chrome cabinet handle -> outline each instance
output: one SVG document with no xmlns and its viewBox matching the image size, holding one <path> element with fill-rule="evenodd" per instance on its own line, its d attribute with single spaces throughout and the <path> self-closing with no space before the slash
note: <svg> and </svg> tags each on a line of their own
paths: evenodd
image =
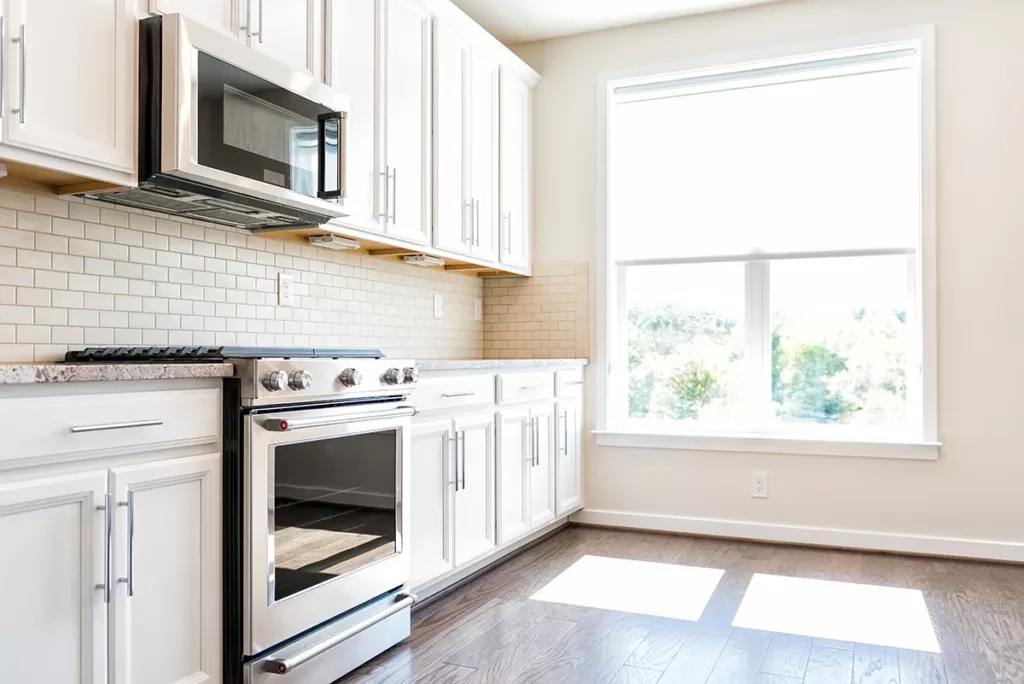
<svg viewBox="0 0 1024 684">
<path fill-rule="evenodd" d="M 463 491 L 466 489 L 466 445 L 465 430 L 461 430 L 461 435 L 462 447 L 461 451 L 462 457 L 462 466 L 461 471 L 462 483 L 461 487 Z"/>
<path fill-rule="evenodd" d="M 505 213 L 504 217 L 504 221 L 506 228 L 506 238 L 503 251 L 508 254 L 511 254 L 511 211 Z"/>
<path fill-rule="evenodd" d="M 540 465 L 540 451 L 539 418 L 534 418 L 535 423 L 534 436 L 535 445 L 534 452 L 534 466 Z"/>
<path fill-rule="evenodd" d="M 264 429 L 274 432 L 287 432 L 299 429 L 327 426 L 381 418 L 391 418 L 411 416 L 416 415 L 417 411 L 414 407 L 401 407 L 386 410 L 341 416 L 333 416 L 317 418 L 273 419 L 264 420 L 261 424 Z"/>
<path fill-rule="evenodd" d="M 378 218 L 382 219 L 386 224 L 388 221 L 388 209 L 390 205 L 389 199 L 390 193 L 390 167 L 385 165 L 385 171 L 380 174 L 384 177 L 383 207 L 383 211 L 378 213 Z"/>
<path fill-rule="evenodd" d="M 563 437 L 562 446 L 560 450 L 562 454 L 568 455 L 568 411 L 564 411 L 562 415 L 563 427 Z"/>
<path fill-rule="evenodd" d="M 446 399 L 464 397 L 473 396 L 477 393 L 473 392 L 459 392 L 455 393 L 443 393 L 439 396 Z"/>
<path fill-rule="evenodd" d="M 473 242 L 474 246 L 480 246 L 479 237 L 479 200 L 474 200 L 474 219 L 473 224 L 474 228 L 473 233 Z"/>
<path fill-rule="evenodd" d="M 520 386 L 520 391 L 532 391 L 546 387 L 546 383 L 539 383 L 541 384 L 524 385 Z"/>
<path fill-rule="evenodd" d="M 258 3 L 259 11 L 258 32 L 253 35 L 257 35 L 259 43 L 262 44 L 263 42 L 263 0 L 259 0 L 259 5 Z"/>
<path fill-rule="evenodd" d="M 104 603 L 109 604 L 111 599 L 111 559 L 112 527 L 112 494 L 107 493 L 103 496 L 105 502 L 103 506 L 96 506 L 96 510 L 104 510 L 104 569 L 103 582 L 95 585 L 95 589 L 103 589 Z"/>
<path fill-rule="evenodd" d="M 131 428 L 160 426 L 164 424 L 163 419 L 154 419 L 150 420 L 146 420 L 118 423 L 101 424 L 82 426 L 74 426 L 70 428 L 70 432 L 75 433 L 83 433 L 100 431 L 115 430 Z"/>
<path fill-rule="evenodd" d="M 19 68 L 20 72 L 19 95 L 18 107 L 11 110 L 12 114 L 18 114 L 19 121 L 22 125 L 25 123 L 26 61 L 26 52 L 25 48 L 26 32 L 26 28 L 24 24 L 20 24 L 20 35 L 12 39 L 12 42 L 19 44 Z"/>
<path fill-rule="evenodd" d="M 575 386 L 582 385 L 584 381 L 567 381 L 563 383 L 563 384 L 567 386 Z"/>
<path fill-rule="evenodd" d="M 127 501 L 118 502 L 118 507 L 127 507 L 127 577 L 117 579 L 118 584 L 127 584 L 127 596 L 131 598 L 134 594 L 134 552 L 135 502 L 134 504 L 135 495 L 134 491 L 129 489 L 127 495 Z"/>
<path fill-rule="evenodd" d="M 458 435 L 456 432 L 451 438 L 447 432 L 445 435 L 446 442 L 446 446 L 451 445 L 450 449 L 446 448 L 446 451 L 453 451 L 454 477 L 455 492 L 459 491 L 459 475 L 458 452 Z"/>
<path fill-rule="evenodd" d="M 391 171 L 390 180 L 392 184 L 393 184 L 389 193 L 391 205 L 390 221 L 392 224 L 396 224 L 397 207 L 397 167 Z"/>
<path fill-rule="evenodd" d="M 364 621 L 329 638 L 289 658 L 269 658 L 263 662 L 263 670 L 271 674 L 282 675 L 287 674 L 296 668 L 371 627 L 412 605 L 416 600 L 416 595 L 409 593 L 396 594 L 396 602 L 387 608 Z"/>
</svg>

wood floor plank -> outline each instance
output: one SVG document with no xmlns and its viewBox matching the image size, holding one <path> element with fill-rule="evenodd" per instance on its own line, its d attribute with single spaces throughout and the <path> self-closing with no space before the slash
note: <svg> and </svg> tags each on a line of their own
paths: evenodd
<svg viewBox="0 0 1024 684">
<path fill-rule="evenodd" d="M 773 634 L 767 651 L 760 667 L 761 673 L 780 675 L 802 679 L 805 674 L 813 640 L 808 637 L 780 634 Z"/>
<path fill-rule="evenodd" d="M 728 641 L 728 637 L 723 635 L 692 632 L 682 646 L 676 656 L 665 671 L 659 684 L 704 684 L 718 660 Z"/>
<path fill-rule="evenodd" d="M 413 681 L 416 684 L 457 684 L 465 680 L 475 674 L 476 669 L 443 663 L 438 663 L 437 665 L 422 675 L 414 678 Z"/>
<path fill-rule="evenodd" d="M 634 667 L 626 665 L 620 668 L 608 682 L 608 684 L 657 684 L 662 676 L 662 672 L 660 671 Z"/>
<path fill-rule="evenodd" d="M 444 662 L 478 669 L 487 665 L 490 660 L 509 646 L 515 644 L 518 640 L 526 638 L 532 631 L 535 625 L 546 618 L 536 603 L 527 603 L 520 610 L 500 618 L 474 639 L 461 642 L 456 650 L 444 657 Z"/>
<path fill-rule="evenodd" d="M 813 641 L 813 645 L 828 648 L 833 648 L 852 651 L 855 649 L 856 644 L 853 642 L 828 639 L 814 638 Z"/>
<path fill-rule="evenodd" d="M 652 625 L 650 620 L 639 616 L 624 616 L 602 639 L 569 673 L 562 681 L 562 684 L 601 684 L 608 681 L 621 668 L 632 653 L 643 641 L 651 630 Z"/>
<path fill-rule="evenodd" d="M 901 684 L 948 684 L 943 658 L 938 654 L 907 650 L 899 650 L 899 668 Z"/>
<path fill-rule="evenodd" d="M 753 684 L 802 684 L 803 680 L 802 678 L 797 678 L 765 673 L 759 673 Z"/>
<path fill-rule="evenodd" d="M 692 623 L 667 618 L 656 621 L 652 629 L 645 639 L 630 656 L 625 665 L 651 670 L 664 671 L 672 661 L 692 630 Z"/>
<path fill-rule="evenodd" d="M 900 677 L 898 651 L 892 648 L 871 645 L 857 644 L 854 654 L 853 683 L 858 684 L 900 684 Z"/>
<path fill-rule="evenodd" d="M 832 648 L 815 643 L 812 647 L 809 657 L 807 669 L 804 679 L 804 684 L 851 684 L 853 675 L 854 651 L 845 649 Z"/>
<path fill-rule="evenodd" d="M 575 624 L 567 621 L 545 617 L 533 623 L 526 633 L 483 658 L 486 663 L 466 679 L 466 684 L 509 684 L 536 659 L 539 654 L 552 642 L 559 640 Z"/>
<path fill-rule="evenodd" d="M 566 677 L 573 668 L 600 643 L 622 617 L 622 614 L 603 611 L 594 611 L 595 615 L 586 621 L 578 622 L 560 639 L 553 643 L 515 678 L 515 684 L 545 684 L 559 682 Z"/>
<path fill-rule="evenodd" d="M 762 662 L 770 642 L 771 634 L 755 631 L 738 629 L 733 632 L 707 680 L 707 684 L 752 684 L 757 677 Z"/>
</svg>

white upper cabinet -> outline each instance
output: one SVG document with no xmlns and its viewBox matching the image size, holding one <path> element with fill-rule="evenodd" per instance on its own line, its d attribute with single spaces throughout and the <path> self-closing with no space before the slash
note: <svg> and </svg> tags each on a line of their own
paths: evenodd
<svg viewBox="0 0 1024 684">
<path fill-rule="evenodd" d="M 0 485 L 0 534 L 4 547 L 4 562 L 0 564 L 0 639 L 9 657 L 5 659 L 3 681 L 24 684 L 106 684 L 106 626 L 107 606 L 104 593 L 105 501 L 107 470 L 96 470 L 74 475 Z"/>
<path fill-rule="evenodd" d="M 383 147 L 384 143 L 383 96 L 383 32 L 377 17 L 383 17 L 383 6 L 387 0 L 336 0 L 329 8 L 328 84 L 350 97 L 351 107 L 348 117 L 346 192 L 341 204 L 349 215 L 339 221 L 343 224 L 374 232 L 384 232 L 384 180 Z"/>
<path fill-rule="evenodd" d="M 386 119 L 386 212 L 385 233 L 417 243 L 427 243 L 430 239 L 429 203 L 430 113 L 430 57 L 431 17 L 426 8 L 414 0 L 388 0 L 387 6 Z"/>
<path fill-rule="evenodd" d="M 244 23 L 244 16 L 248 9 L 246 5 L 247 0 L 149 0 L 149 12 L 156 14 L 166 14 L 177 13 L 186 16 L 207 26 L 237 37 L 244 37 L 246 30 Z M 251 0 L 255 3 L 259 0 Z"/>
<path fill-rule="evenodd" d="M 322 78 L 323 66 L 323 26 L 324 0 L 237 0 L 242 3 L 247 3 L 247 38 L 249 45 L 297 69 L 303 70 Z"/>
<path fill-rule="evenodd" d="M 530 266 L 530 211 L 529 192 L 530 188 L 531 108 L 531 88 L 522 80 L 503 68 L 501 75 L 500 104 L 500 214 L 499 218 L 500 234 L 500 262 L 525 269 Z"/>
<path fill-rule="evenodd" d="M 470 146 L 470 190 L 472 202 L 473 254 L 487 261 L 495 261 L 498 255 L 498 95 L 499 66 L 485 50 L 474 48 L 471 59 L 470 112 L 471 141 Z"/>
<path fill-rule="evenodd" d="M 114 676 L 111 684 L 189 684 L 220 681 L 221 675 L 221 511 L 221 458 L 220 453 L 113 469 L 113 496 L 116 505 L 113 543 L 114 601 Z"/>
<path fill-rule="evenodd" d="M 3 131 L 6 144 L 123 171 L 134 170 L 134 146 L 135 0 L 6 0 L 4 4 L 3 51 Z"/>
<path fill-rule="evenodd" d="M 469 123 L 468 110 L 470 44 L 464 35 L 446 23 L 435 19 L 434 28 L 434 245 L 441 249 L 467 254 L 471 252 L 471 222 L 468 177 Z"/>
</svg>

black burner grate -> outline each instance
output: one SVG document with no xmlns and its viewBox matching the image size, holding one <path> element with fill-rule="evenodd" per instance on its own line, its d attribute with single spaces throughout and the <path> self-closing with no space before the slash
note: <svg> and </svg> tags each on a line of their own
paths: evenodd
<svg viewBox="0 0 1024 684">
<path fill-rule="evenodd" d="M 64 363 L 75 364 L 94 363 L 216 363 L 238 359 L 281 358 L 353 358 L 376 359 L 383 358 L 384 354 L 378 349 L 291 348 L 286 347 L 181 346 L 177 347 L 95 347 L 66 353 Z"/>
</svg>

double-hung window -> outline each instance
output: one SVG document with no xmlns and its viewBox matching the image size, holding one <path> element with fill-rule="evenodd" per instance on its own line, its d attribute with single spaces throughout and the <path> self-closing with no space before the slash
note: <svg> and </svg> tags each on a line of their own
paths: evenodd
<svg viewBox="0 0 1024 684">
<path fill-rule="evenodd" d="M 664 436 L 691 437 L 700 448 L 715 448 L 712 438 L 724 436 L 726 445 L 753 439 L 760 451 L 773 440 L 847 442 L 837 453 L 858 453 L 849 443 L 935 447 L 933 214 L 926 39 L 923 35 L 903 40 L 722 67 L 606 80 L 603 153 L 604 249 L 600 285 L 603 297 L 599 350 L 608 369 L 599 412 L 599 439 L 620 444 L 627 435 L 656 435 L 657 446 L 686 444 Z"/>
</svg>

